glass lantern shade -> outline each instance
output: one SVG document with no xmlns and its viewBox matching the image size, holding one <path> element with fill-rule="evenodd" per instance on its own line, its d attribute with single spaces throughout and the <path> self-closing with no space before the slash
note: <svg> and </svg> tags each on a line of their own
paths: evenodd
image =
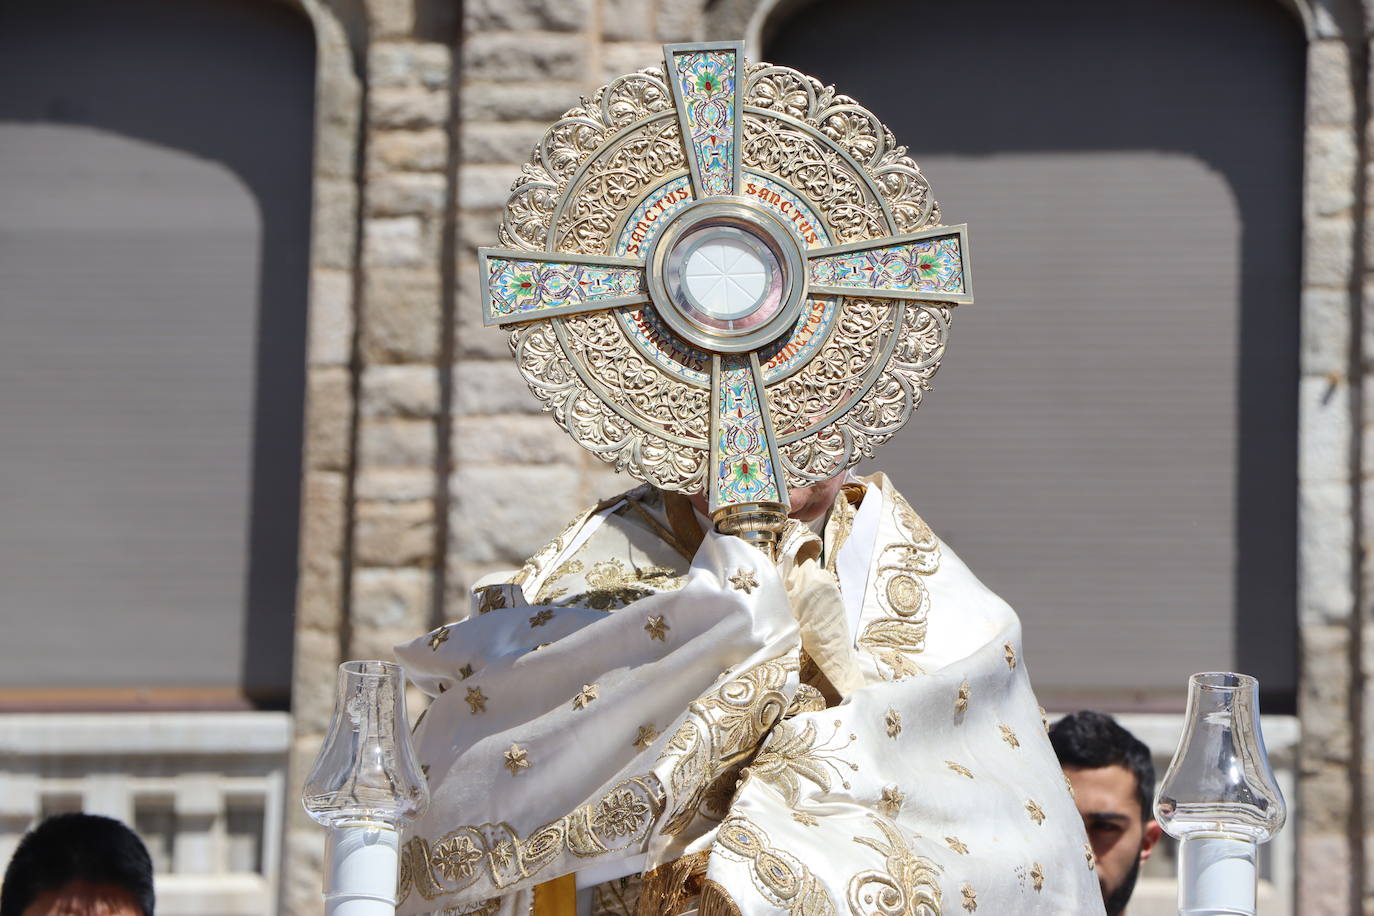
<svg viewBox="0 0 1374 916">
<path fill-rule="evenodd" d="M 303 805 L 312 818 L 325 826 L 384 825 L 396 828 L 417 818 L 429 804 L 428 788 L 416 759 L 404 706 L 404 673 L 396 663 L 369 661 L 348 661 L 339 666 L 334 712 L 328 733 L 302 792 Z"/>
<path fill-rule="evenodd" d="M 1243 837 L 1263 844 L 1283 826 L 1287 810 L 1268 760 L 1259 720 L 1257 679 L 1243 674 L 1212 672 L 1191 675 L 1184 731 L 1174 757 L 1157 792 L 1154 810 L 1164 831 L 1181 840 L 1193 834 L 1219 834 Z"/>
</svg>

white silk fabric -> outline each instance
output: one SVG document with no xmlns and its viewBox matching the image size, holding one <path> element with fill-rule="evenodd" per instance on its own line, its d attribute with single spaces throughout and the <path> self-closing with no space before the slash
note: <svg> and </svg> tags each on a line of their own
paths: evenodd
<svg viewBox="0 0 1374 916">
<path fill-rule="evenodd" d="M 528 913 L 531 887 L 565 873 L 654 867 L 707 850 L 707 891 L 726 897 L 741 914 L 896 914 L 985 913 L 1098 914 L 1103 908 L 1083 828 L 1049 744 L 1020 656 L 1020 622 L 925 525 L 884 477 L 869 480 L 857 511 L 840 499 L 825 529 L 825 564 L 816 535 L 796 524 L 785 534 L 779 566 L 738 539 L 707 532 L 688 565 L 652 490 L 642 488 L 580 518 L 511 581 L 476 589 L 475 614 L 396 649 L 410 677 L 435 699 L 416 729 L 417 750 L 430 782 L 431 807 L 403 838 L 400 915 Z M 830 708 L 798 672 L 802 644 L 812 659 L 842 700 Z"/>
</svg>

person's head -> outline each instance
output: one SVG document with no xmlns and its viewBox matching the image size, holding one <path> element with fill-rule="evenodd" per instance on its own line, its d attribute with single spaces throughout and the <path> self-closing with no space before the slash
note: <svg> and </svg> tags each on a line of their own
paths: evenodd
<svg viewBox="0 0 1374 916">
<path fill-rule="evenodd" d="M 0 889 L 0 916 L 154 916 L 153 868 L 146 847 L 130 829 L 115 819 L 85 814 L 61 814 L 46 819 L 22 839 L 7 868 Z"/>
<path fill-rule="evenodd" d="M 1162 832 L 1151 811 L 1155 780 L 1154 769 L 1147 746 L 1109 716 L 1095 711 L 1081 711 L 1063 717 L 1049 731 L 1050 740 L 1065 774 L 1073 788 L 1075 801 L 1091 843 L 1108 916 L 1123 914 L 1138 877 L 1140 867 L 1149 857 Z"/>
<path fill-rule="evenodd" d="M 834 477 L 806 487 L 794 487 L 789 489 L 789 517 L 807 522 L 820 518 L 831 509 L 847 475 L 842 473 Z M 703 492 L 689 496 L 695 508 L 704 515 L 707 515 L 707 497 Z"/>
</svg>

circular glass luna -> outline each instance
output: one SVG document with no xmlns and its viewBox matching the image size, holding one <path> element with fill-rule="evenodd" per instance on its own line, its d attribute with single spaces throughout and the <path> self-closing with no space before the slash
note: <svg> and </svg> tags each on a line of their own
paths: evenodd
<svg viewBox="0 0 1374 916">
<path fill-rule="evenodd" d="M 656 240 L 648 259 L 649 289 L 659 316 L 683 338 L 712 351 L 739 352 L 757 348 L 785 332 L 795 320 L 806 289 L 804 267 L 798 244 L 784 226 L 750 200 L 711 198 L 686 208 Z"/>
</svg>

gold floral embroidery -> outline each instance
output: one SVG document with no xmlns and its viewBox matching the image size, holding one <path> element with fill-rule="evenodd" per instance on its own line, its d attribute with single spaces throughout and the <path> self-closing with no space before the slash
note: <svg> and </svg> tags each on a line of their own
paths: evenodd
<svg viewBox="0 0 1374 916">
<path fill-rule="evenodd" d="M 597 610 L 610 611 L 624 607 L 657 591 L 674 590 L 681 588 L 687 579 L 671 568 L 658 566 L 627 566 L 620 558 L 612 557 L 594 563 L 584 577 L 586 591 L 564 602 Z"/>
<path fill-rule="evenodd" d="M 1004 658 L 1009 669 L 1015 669 L 1017 662 L 1017 658 L 1015 650 L 1011 642 L 1004 643 Z"/>
<path fill-rule="evenodd" d="M 975 778 L 972 772 L 966 767 L 953 761 L 945 760 L 945 765 L 951 770 L 970 779 Z"/>
<path fill-rule="evenodd" d="M 531 628 L 539 627 L 544 625 L 553 620 L 555 615 L 554 611 L 546 608 L 538 612 L 529 618 L 529 624 Z"/>
<path fill-rule="evenodd" d="M 1029 874 L 1032 880 L 1035 892 L 1042 892 L 1045 878 L 1043 868 L 1039 862 L 1034 862 L 1031 870 Z"/>
<path fill-rule="evenodd" d="M 464 665 L 459 669 L 460 679 L 465 680 L 474 674 L 474 666 L 470 663 Z"/>
<path fill-rule="evenodd" d="M 1006 742 L 1011 748 L 1016 749 L 1020 747 L 1020 743 L 1013 729 L 1005 724 L 999 724 L 999 729 L 1001 733 L 1002 740 Z"/>
<path fill-rule="evenodd" d="M 827 707 L 827 703 L 823 694 L 817 687 L 804 682 L 798 685 L 795 695 L 783 718 L 790 718 L 805 712 L 817 712 L 824 711 Z"/>
<path fill-rule="evenodd" d="M 889 738 L 895 738 L 899 736 L 902 730 L 902 726 L 901 715 L 895 708 L 889 707 L 885 716 L 886 731 Z"/>
<path fill-rule="evenodd" d="M 849 747 L 856 736 L 849 733 L 848 742 L 832 747 L 842 723 L 836 719 L 831 735 L 822 744 L 815 720 L 805 719 L 799 729 L 790 721 L 779 726 L 756 759 L 745 771 L 746 777 L 756 777 L 780 792 L 789 807 L 795 808 L 800 800 L 802 778 L 814 783 L 823 794 L 832 790 L 832 775 L 839 779 L 843 788 L 850 789 L 850 783 L 841 776 L 842 768 L 858 771 L 858 765 L 839 756 L 839 752 Z"/>
<path fill-rule="evenodd" d="M 888 916 L 893 913 L 908 916 L 940 916 L 942 897 L 939 881 L 939 869 L 930 859 L 915 854 L 897 826 L 870 814 L 869 819 L 882 835 L 882 839 L 858 836 L 854 837 L 855 842 L 879 852 L 885 859 L 885 870 L 873 869 L 854 874 L 847 887 L 848 906 L 853 916 Z"/>
<path fill-rule="evenodd" d="M 962 682 L 958 690 L 955 702 L 955 707 L 956 713 L 963 713 L 967 711 L 971 694 L 971 688 L 969 683 L 966 678 Z"/>
<path fill-rule="evenodd" d="M 470 714 L 477 714 L 485 711 L 487 698 L 483 693 L 480 687 L 467 688 L 465 701 L 470 707 Z"/>
<path fill-rule="evenodd" d="M 489 585 L 478 590 L 478 599 L 477 613 L 481 615 L 489 613 L 494 610 L 504 609 L 507 605 L 503 587 L 499 585 Z"/>
<path fill-rule="evenodd" d="M 650 722 L 650 724 L 639 727 L 637 736 L 633 742 L 633 746 L 640 750 L 646 750 L 659 736 L 659 732 Z"/>
<path fill-rule="evenodd" d="M 736 570 L 735 574 L 728 579 L 734 589 L 743 591 L 747 594 L 752 594 L 753 589 L 759 587 L 759 582 L 752 571 L 741 568 Z"/>
<path fill-rule="evenodd" d="M 976 891 L 969 884 L 964 883 L 961 890 L 962 898 L 962 908 L 969 912 L 975 912 L 978 907 Z"/>
<path fill-rule="evenodd" d="M 947 836 L 943 840 L 949 848 L 958 854 L 963 855 L 969 854 L 969 849 L 966 844 L 961 841 L 957 836 Z"/>
<path fill-rule="evenodd" d="M 450 627 L 446 625 L 441 627 L 432 634 L 426 642 L 433 651 L 437 651 L 440 645 L 448 640 Z"/>
<path fill-rule="evenodd" d="M 896 817 L 900 811 L 905 801 L 905 795 L 896 785 L 883 787 L 878 807 L 890 817 Z"/>
<path fill-rule="evenodd" d="M 884 498 L 889 503 L 903 539 L 886 545 L 879 552 L 876 571 L 875 594 L 885 615 L 866 624 L 857 642 L 858 647 L 867 651 L 891 672 L 880 670 L 884 678 L 901 679 L 923 672 L 913 657 L 924 651 L 930 600 L 923 579 L 937 571 L 940 563 L 939 541 L 896 490 L 889 486 L 884 488 Z"/>
<path fill-rule="evenodd" d="M 517 775 L 519 771 L 530 768 L 527 750 L 514 743 L 504 753 L 505 765 L 509 770 L 512 776 Z"/>
<path fill-rule="evenodd" d="M 671 837 L 686 829 L 698 813 L 713 817 L 714 809 L 702 811 L 709 788 L 719 779 L 726 778 L 756 752 L 761 739 L 775 725 L 789 705 L 789 699 L 781 689 L 798 667 L 796 655 L 786 655 L 755 666 L 727 680 L 712 692 L 689 704 L 687 717 L 666 745 L 659 759 L 673 761 L 668 779 L 672 796 L 683 801 L 667 818 L 663 832 Z"/>
<path fill-rule="evenodd" d="M 576 695 L 573 701 L 573 709 L 578 710 L 582 709 L 598 698 L 598 685 L 594 684 L 584 684 L 581 691 Z"/>
<path fill-rule="evenodd" d="M 597 806 L 591 820 L 593 828 L 611 837 L 631 836 L 637 831 L 638 827 L 650 812 L 650 806 L 635 793 L 626 788 L 612 792 L 604 797 Z"/>
<path fill-rule="evenodd" d="M 560 564 L 549 576 L 535 598 L 535 604 L 547 604 L 558 600 L 568 594 L 569 588 L 555 588 L 562 579 L 581 574 L 584 570 L 584 565 L 581 560 L 571 559 Z"/>
<path fill-rule="evenodd" d="M 781 849 L 773 846 L 766 833 L 757 825 L 742 817 L 734 816 L 720 825 L 714 853 L 747 865 L 754 886 L 767 902 L 784 910 L 790 916 L 834 916 L 835 911 L 824 885 L 805 865 Z"/>
<path fill-rule="evenodd" d="M 650 774 L 620 781 L 599 798 L 521 837 L 506 823 L 461 826 L 436 839 L 432 848 L 427 838 L 413 837 L 402 850 L 399 889 L 400 902 L 404 902 L 413 891 L 429 902 L 471 888 L 480 881 L 485 883 L 478 893 L 489 891 L 491 895 L 518 882 L 526 882 L 567 857 L 591 859 L 628 848 L 642 840 L 664 807 L 664 792 L 657 778 Z M 481 862 L 472 862 L 466 874 L 461 864 L 468 854 L 454 852 L 470 848 L 478 850 Z M 434 850 L 443 849 L 452 862 L 446 874 L 434 860 Z"/>
<path fill-rule="evenodd" d="M 477 864 L 484 858 L 472 839 L 467 836 L 457 836 L 436 845 L 433 849 L 430 859 L 432 867 L 450 881 L 459 881 L 471 877 L 475 872 Z"/>
<path fill-rule="evenodd" d="M 1042 825 L 1045 819 L 1045 813 L 1039 804 L 1032 799 L 1028 799 L 1024 806 L 1029 817 L 1038 825 Z"/>
<path fill-rule="evenodd" d="M 651 640 L 666 641 L 666 632 L 672 628 L 667 624 L 663 615 L 654 615 L 646 618 L 646 622 L 644 629 L 649 635 Z"/>
</svg>

